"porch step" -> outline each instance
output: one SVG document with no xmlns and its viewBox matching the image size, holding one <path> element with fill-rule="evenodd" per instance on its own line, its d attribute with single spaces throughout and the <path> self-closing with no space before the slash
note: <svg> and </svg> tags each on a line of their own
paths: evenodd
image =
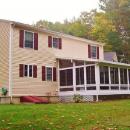
<svg viewBox="0 0 130 130">
<path fill-rule="evenodd" d="M 23 96 L 21 97 L 20 98 L 20 102 L 27 103 L 31 103 L 42 104 L 46 104 L 50 102 L 46 99 L 43 99 L 39 97 L 35 96 Z"/>
</svg>

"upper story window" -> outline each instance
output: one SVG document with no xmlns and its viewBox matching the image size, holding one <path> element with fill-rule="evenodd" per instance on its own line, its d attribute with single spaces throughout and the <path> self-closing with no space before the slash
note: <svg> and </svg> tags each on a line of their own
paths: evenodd
<svg viewBox="0 0 130 130">
<path fill-rule="evenodd" d="M 97 47 L 95 46 L 91 46 L 91 58 L 92 58 L 96 59 L 97 57 Z"/>
<path fill-rule="evenodd" d="M 97 59 L 99 59 L 99 47 L 95 46 L 88 45 L 88 58 Z"/>
<path fill-rule="evenodd" d="M 48 37 L 48 47 L 53 48 L 62 49 L 62 39 L 60 38 L 49 36 Z"/>
<path fill-rule="evenodd" d="M 35 47 L 34 46 L 34 33 L 26 31 L 25 32 L 25 36 L 24 43 L 24 47 L 31 48 Z"/>
<path fill-rule="evenodd" d="M 38 50 L 38 33 L 33 32 L 24 30 L 20 30 L 19 37 L 19 47 L 22 48 L 30 48 L 36 50 Z"/>
<path fill-rule="evenodd" d="M 52 43 L 53 47 L 54 48 L 59 48 L 59 38 L 57 38 L 53 37 L 53 45 Z"/>
</svg>

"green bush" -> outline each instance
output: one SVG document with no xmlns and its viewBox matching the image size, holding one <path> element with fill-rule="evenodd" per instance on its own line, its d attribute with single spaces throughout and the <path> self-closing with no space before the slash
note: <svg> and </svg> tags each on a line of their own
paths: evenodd
<svg viewBox="0 0 130 130">
<path fill-rule="evenodd" d="M 83 96 L 82 96 L 79 94 L 75 94 L 73 98 L 74 102 L 77 103 L 83 102 Z"/>
<path fill-rule="evenodd" d="M 4 87 L 0 90 L 2 91 L 2 95 L 5 96 L 6 96 L 8 92 L 7 88 L 4 88 Z"/>
</svg>

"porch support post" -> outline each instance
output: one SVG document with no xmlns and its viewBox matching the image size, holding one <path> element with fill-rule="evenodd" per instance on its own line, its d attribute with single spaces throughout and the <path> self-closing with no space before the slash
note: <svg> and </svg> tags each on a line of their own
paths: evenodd
<svg viewBox="0 0 130 130">
<path fill-rule="evenodd" d="M 127 79 L 128 89 L 129 91 L 129 72 L 127 68 Z"/>
<path fill-rule="evenodd" d="M 110 70 L 110 66 L 108 66 L 108 70 L 109 78 L 109 89 L 111 89 L 111 77 Z"/>
<path fill-rule="evenodd" d="M 85 67 L 86 64 L 84 60 L 84 81 L 85 93 L 87 91 L 86 87 L 87 87 L 86 74 L 86 65 Z"/>
<path fill-rule="evenodd" d="M 118 66 L 118 73 L 119 85 L 119 91 L 121 86 L 121 85 L 120 72 L 120 68 Z"/>
<path fill-rule="evenodd" d="M 73 90 L 76 95 L 76 70 L 75 65 L 75 61 L 71 61 L 73 62 Z"/>
<path fill-rule="evenodd" d="M 99 101 L 99 97 L 100 87 L 99 89 L 100 85 L 100 76 L 99 65 L 97 63 L 95 66 L 95 74 L 96 88 L 97 93 L 96 98 L 97 103 Z"/>
</svg>

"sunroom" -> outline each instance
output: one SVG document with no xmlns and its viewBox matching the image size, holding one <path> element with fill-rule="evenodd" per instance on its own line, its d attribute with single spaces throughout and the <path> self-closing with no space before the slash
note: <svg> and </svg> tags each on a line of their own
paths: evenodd
<svg viewBox="0 0 130 130">
<path fill-rule="evenodd" d="M 84 95 L 91 95 L 96 96 L 97 100 L 99 95 L 111 95 L 126 94 L 130 94 L 130 65 L 122 63 L 115 62 L 101 61 L 86 61 L 78 60 L 62 59 L 58 59 L 58 64 L 59 62 L 58 68 L 59 74 L 58 72 L 59 88 L 59 95 L 61 96 L 65 96 L 77 94 Z"/>
</svg>

